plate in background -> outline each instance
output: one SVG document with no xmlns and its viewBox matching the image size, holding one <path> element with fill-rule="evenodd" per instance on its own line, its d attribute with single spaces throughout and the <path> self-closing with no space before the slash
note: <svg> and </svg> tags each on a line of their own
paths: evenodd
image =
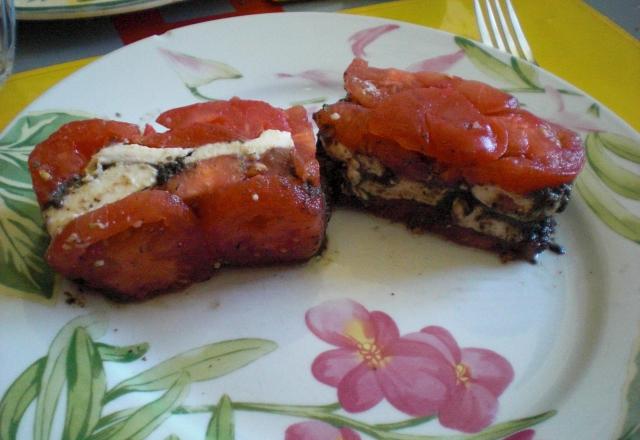
<svg viewBox="0 0 640 440">
<path fill-rule="evenodd" d="M 186 0 L 15 0 L 16 15 L 19 20 L 52 20 L 86 18 L 114 15 L 133 12 L 160 7 L 166 5 Z"/>
</svg>

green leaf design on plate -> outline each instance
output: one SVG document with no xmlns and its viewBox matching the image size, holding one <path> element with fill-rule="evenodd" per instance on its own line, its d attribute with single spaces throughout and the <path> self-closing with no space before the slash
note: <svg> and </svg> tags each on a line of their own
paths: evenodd
<svg viewBox="0 0 640 440">
<path fill-rule="evenodd" d="M 143 440 L 171 415 L 172 411 L 180 405 L 186 397 L 189 391 L 189 386 L 191 381 L 188 373 L 184 372 L 175 378 L 164 394 L 159 398 L 141 407 L 135 411 L 126 419 L 90 437 L 90 440 Z"/>
<path fill-rule="evenodd" d="M 122 410 L 110 414 L 103 417 L 99 420 L 95 427 L 94 432 L 97 432 L 101 435 L 103 435 L 103 430 L 111 430 L 108 432 L 112 432 L 119 428 L 119 427 L 124 420 L 129 418 L 136 410 L 138 408 L 130 408 Z"/>
<path fill-rule="evenodd" d="M 180 440 L 180 439 L 177 435 L 173 434 L 172 434 L 168 436 L 164 439 L 167 440 Z"/>
<path fill-rule="evenodd" d="M 216 411 L 213 413 L 208 426 L 206 434 L 206 440 L 234 440 L 235 436 L 232 404 L 230 398 L 226 394 L 221 397 L 218 403 Z"/>
<path fill-rule="evenodd" d="M 624 136 L 612 133 L 604 132 L 600 132 L 596 134 L 598 138 L 601 141 L 603 146 L 619 156 L 635 163 L 640 163 L 640 142 Z"/>
<path fill-rule="evenodd" d="M 159 51 L 171 65 L 174 70 L 185 86 L 195 98 L 212 101 L 217 99 L 201 94 L 198 88 L 218 80 L 229 79 L 238 79 L 242 78 L 241 72 L 232 66 L 222 62 L 208 59 L 200 58 L 180 52 L 160 47 Z"/>
<path fill-rule="evenodd" d="M 184 372 L 188 373 L 194 382 L 212 379 L 232 372 L 250 363 L 272 351 L 277 347 L 276 343 L 268 340 L 247 338 L 220 342 L 193 349 L 169 359 L 135 376 L 120 383 L 107 393 L 104 401 L 108 402 L 124 394 L 134 391 L 154 391 L 166 389 L 175 381 L 176 377 Z"/>
<path fill-rule="evenodd" d="M 617 164 L 608 156 L 602 143 L 598 135 L 594 133 L 590 133 L 587 137 L 585 142 L 586 146 L 587 159 L 592 168 L 598 176 L 612 190 L 625 197 L 636 200 L 640 200 L 640 176 Z"/>
<path fill-rule="evenodd" d="M 126 363 L 134 361 L 145 355 L 149 348 L 149 343 L 144 343 L 120 347 L 102 343 L 96 343 L 95 345 L 102 360 L 106 362 L 113 362 Z"/>
<path fill-rule="evenodd" d="M 45 139 L 62 125 L 74 120 L 87 119 L 85 115 L 76 115 L 63 112 L 31 113 L 18 119 L 0 139 L 0 268 L 0 284 L 26 297 L 32 296 L 50 298 L 53 292 L 53 274 L 44 260 L 43 256 L 48 243 L 48 238 L 42 227 L 41 213 L 34 196 L 27 164 L 29 154 L 35 145 Z"/>
<path fill-rule="evenodd" d="M 43 256 L 48 244 L 48 238 L 42 227 L 39 209 L 32 197 L 19 194 L 19 191 L 13 191 L 6 186 L 0 186 L 0 267 L 0 284 L 20 293 L 42 296 L 49 299 L 53 293 L 53 273 L 44 260 Z"/>
<path fill-rule="evenodd" d="M 588 107 L 587 112 L 587 113 L 597 117 L 600 117 L 600 107 L 597 103 L 593 103 Z"/>
<path fill-rule="evenodd" d="M 219 61 L 202 58 L 165 48 L 159 48 L 160 53 L 168 60 L 186 87 L 199 87 L 221 79 L 237 79 L 242 78 L 241 72 L 228 64 Z"/>
<path fill-rule="evenodd" d="M 34 145 L 43 141 L 47 138 L 61 126 L 69 122 L 90 118 L 89 115 L 74 114 L 62 111 L 55 112 L 40 112 L 28 114 L 18 119 L 5 134 L 0 141 L 0 145 L 7 146 Z"/>
<path fill-rule="evenodd" d="M 60 330 L 52 342 L 48 353 L 45 367 L 42 374 L 41 385 L 37 399 L 34 429 L 34 440 L 46 440 L 50 438 L 53 419 L 58 405 L 59 398 L 65 382 L 66 376 L 68 352 L 76 329 L 82 327 L 95 339 L 103 335 L 106 330 L 106 320 L 99 315 L 92 314 L 80 317 L 72 320 Z"/>
<path fill-rule="evenodd" d="M 437 415 L 429 415 L 431 416 L 418 417 L 398 422 L 382 423 L 377 424 L 372 426 L 376 429 L 379 430 L 387 431 L 403 429 L 423 424 L 433 420 L 437 418 Z"/>
<path fill-rule="evenodd" d="M 586 202 L 598 217 L 614 231 L 622 236 L 640 244 L 640 217 L 636 216 L 628 210 L 612 197 L 590 169 L 584 169 L 576 181 L 576 187 Z"/>
<path fill-rule="evenodd" d="M 627 399 L 627 412 L 626 419 L 623 426 L 623 433 L 619 438 L 619 440 L 637 440 L 640 436 L 640 350 L 636 355 L 635 362 L 632 366 L 635 370 L 635 375 L 628 388 Z"/>
<path fill-rule="evenodd" d="M 538 77 L 538 73 L 534 66 L 526 62 L 515 57 L 511 57 L 511 66 L 516 73 L 522 80 L 525 83 L 529 86 L 534 89 L 542 89 L 539 83 Z"/>
<path fill-rule="evenodd" d="M 46 364 L 46 358 L 42 357 L 29 366 L 12 384 L 8 389 L 0 402 L 0 439 L 7 440 L 12 440 L 16 439 L 16 435 L 22 418 L 26 410 L 35 399 L 38 394 L 40 386 L 40 380 Z"/>
<path fill-rule="evenodd" d="M 79 327 L 75 331 L 71 340 L 67 361 L 67 405 L 63 440 L 78 440 L 83 439 L 92 432 L 99 419 L 102 408 L 102 401 L 106 391 L 106 379 L 101 357 L 86 329 Z"/>
<path fill-rule="evenodd" d="M 497 424 L 492 426 L 477 434 L 466 436 L 463 438 L 471 440 L 494 440 L 501 439 L 524 429 L 540 423 L 552 417 L 557 414 L 557 411 L 552 410 L 541 414 L 534 416 Z"/>
<path fill-rule="evenodd" d="M 463 50 L 471 62 L 481 71 L 491 76 L 505 81 L 517 87 L 532 88 L 528 75 L 533 68 L 522 63 L 516 64 L 523 69 L 520 73 L 516 71 L 512 65 L 503 62 L 498 59 L 480 47 L 472 41 L 457 35 L 454 39 L 455 43 Z M 530 80 L 535 81 L 535 76 Z"/>
<path fill-rule="evenodd" d="M 233 403 L 227 394 L 223 395 L 216 405 L 183 406 L 192 382 L 213 379 L 242 367 L 276 348 L 275 342 L 261 339 L 241 339 L 224 341 L 197 348 L 178 355 L 116 385 L 110 394 L 112 399 L 129 391 L 163 391 L 162 395 L 143 405 L 117 411 L 100 418 L 104 406 L 109 400 L 106 394 L 106 379 L 103 364 L 105 359 L 118 361 L 130 359 L 129 351 L 133 349 L 138 357 L 148 349 L 147 343 L 121 347 L 93 342 L 106 332 L 106 321 L 101 315 L 85 315 L 72 320 L 59 331 L 52 342 L 48 354 L 34 363 L 11 385 L 0 403 L 0 439 L 15 440 L 20 421 L 30 404 L 37 399 L 32 439 L 50 439 L 61 391 L 67 382 L 67 408 L 62 439 L 111 440 L 141 440 L 146 438 L 171 415 L 205 413 L 212 414 L 206 432 L 206 439 L 234 440 L 234 412 L 244 410 L 321 420 L 336 426 L 345 426 L 378 438 L 399 438 L 407 435 L 391 432 L 427 422 L 434 417 L 426 417 L 391 423 L 373 425 L 336 413 L 339 404 L 317 406 L 243 402 Z M 463 438 L 481 440 L 496 440 L 541 422 L 557 413 L 550 411 L 535 416 L 506 422 L 492 426 L 483 431 Z M 173 433 L 165 440 L 180 440 Z M 423 438 L 437 438 L 433 436 L 413 436 Z"/>
</svg>

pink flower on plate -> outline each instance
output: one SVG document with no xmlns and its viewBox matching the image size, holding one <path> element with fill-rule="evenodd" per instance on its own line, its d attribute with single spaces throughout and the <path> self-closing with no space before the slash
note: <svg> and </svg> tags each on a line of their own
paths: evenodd
<svg viewBox="0 0 640 440">
<path fill-rule="evenodd" d="M 390 32 L 399 28 L 400 26 L 396 24 L 387 24 L 364 29 L 355 33 L 348 38 L 351 43 L 351 47 L 353 55 L 358 58 L 364 58 L 367 56 L 365 48 L 386 33 Z"/>
<path fill-rule="evenodd" d="M 414 63 L 408 66 L 407 70 L 413 72 L 427 71 L 444 72 L 449 69 L 455 64 L 463 58 L 464 58 L 465 54 L 463 50 L 458 50 L 458 51 L 448 54 L 437 56 Z"/>
<path fill-rule="evenodd" d="M 385 313 L 378 311 L 370 312 L 360 304 L 351 300 L 343 299 L 323 303 L 309 310 L 306 315 L 307 326 L 318 338 L 338 347 L 320 354 L 312 363 L 312 373 L 318 381 L 337 388 L 339 402 L 347 412 L 360 412 L 371 408 L 385 398 L 395 407 L 404 413 L 415 416 L 424 416 L 436 413 L 450 398 L 450 390 L 455 386 L 456 372 L 437 347 L 414 340 L 401 338 L 395 322 Z"/>
<path fill-rule="evenodd" d="M 564 101 L 563 96 L 557 88 L 548 85 L 544 87 L 546 93 L 554 103 L 556 108 L 554 113 L 547 117 L 547 119 L 557 124 L 576 131 L 582 131 L 589 132 L 600 131 L 604 129 L 598 121 L 591 118 L 585 113 L 585 114 L 578 113 L 567 110 Z"/>
<path fill-rule="evenodd" d="M 513 434 L 505 438 L 504 440 L 531 440 L 533 439 L 535 434 L 535 430 L 531 429 L 525 429 L 527 430 L 520 431 Z"/>
<path fill-rule="evenodd" d="M 416 333 L 409 334 L 406 338 L 421 342 L 434 348 L 447 360 L 450 369 L 455 375 L 455 384 L 451 389 L 446 401 L 439 407 L 438 416 L 440 423 L 444 426 L 464 432 L 477 432 L 490 425 L 494 419 L 498 409 L 498 398 L 512 381 L 514 376 L 513 368 L 507 360 L 491 350 L 478 348 L 460 348 L 452 336 L 446 329 L 436 326 L 429 326 Z"/>
<path fill-rule="evenodd" d="M 306 70 L 295 74 L 282 72 L 276 74 L 276 78 L 301 78 L 312 82 L 323 87 L 341 86 L 342 82 L 341 75 L 331 71 L 319 69 L 312 69 L 310 70 Z"/>
<path fill-rule="evenodd" d="M 157 49 L 170 63 L 184 84 L 189 88 L 196 88 L 220 79 L 234 79 L 241 78 L 242 74 L 235 68 L 227 64 L 217 61 L 201 58 L 164 48 L 161 47 Z"/>
<path fill-rule="evenodd" d="M 348 428 L 337 428 L 327 423 L 319 421 L 307 421 L 294 424 L 288 427 L 285 433 L 285 440 L 361 440 L 361 437 L 355 432 Z"/>
</svg>

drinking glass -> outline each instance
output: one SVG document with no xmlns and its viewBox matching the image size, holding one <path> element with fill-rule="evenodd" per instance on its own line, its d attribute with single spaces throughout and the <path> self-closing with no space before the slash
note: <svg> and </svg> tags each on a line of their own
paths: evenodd
<svg viewBox="0 0 640 440">
<path fill-rule="evenodd" d="M 11 73 L 13 66 L 15 47 L 15 32 L 16 24 L 15 17 L 14 0 L 0 0 L 0 86 Z"/>
</svg>

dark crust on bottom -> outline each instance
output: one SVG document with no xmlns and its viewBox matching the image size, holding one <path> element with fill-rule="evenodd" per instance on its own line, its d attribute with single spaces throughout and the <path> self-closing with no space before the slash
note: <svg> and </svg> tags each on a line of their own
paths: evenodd
<svg viewBox="0 0 640 440">
<path fill-rule="evenodd" d="M 214 273 L 209 273 L 205 276 L 193 279 L 186 283 L 178 283 L 168 288 L 147 293 L 143 296 L 134 296 L 118 293 L 112 290 L 102 289 L 93 286 L 81 279 L 72 280 L 78 285 L 81 290 L 86 289 L 99 292 L 112 302 L 123 304 L 138 303 L 152 299 L 159 296 L 176 293 L 183 293 L 185 289 L 197 283 L 206 281 L 217 275 L 217 272 L 228 270 L 233 270 L 247 268 L 284 267 L 289 267 L 304 264 L 311 259 L 321 257 L 327 248 L 327 237 L 324 233 L 321 245 L 315 254 L 303 260 L 276 262 L 257 264 L 249 264 L 241 266 L 237 265 L 222 266 L 220 269 L 216 269 Z M 331 214 L 329 210 L 326 211 L 327 221 Z"/>
<path fill-rule="evenodd" d="M 88 290 L 98 292 L 108 299 L 114 302 L 123 304 L 132 303 L 139 303 L 160 296 L 167 294 L 182 292 L 187 288 L 194 284 L 205 281 L 211 278 L 213 274 L 209 274 L 192 279 L 187 282 L 177 282 L 170 286 L 165 288 L 148 292 L 141 296 L 130 295 L 111 290 L 98 287 L 81 278 L 77 278 L 72 280 L 82 290 Z"/>
<path fill-rule="evenodd" d="M 220 268 L 198 274 L 194 277 L 188 280 L 182 281 L 177 281 L 171 286 L 161 289 L 148 292 L 141 296 L 130 295 L 116 292 L 118 291 L 106 289 L 95 286 L 81 278 L 76 278 L 71 281 L 77 284 L 81 291 L 84 289 L 91 290 L 100 293 L 113 302 L 122 304 L 133 303 L 139 303 L 156 297 L 174 293 L 181 293 L 187 288 L 194 284 L 206 281 L 225 269 L 230 270 L 239 269 L 249 267 L 257 268 L 301 265 L 314 258 L 320 257 L 324 253 L 327 248 L 327 240 L 326 229 L 332 213 L 328 200 L 324 191 L 326 182 L 322 182 L 322 189 L 306 184 L 301 185 L 307 195 L 311 198 L 318 197 L 322 199 L 323 206 L 325 207 L 323 215 L 323 228 L 319 237 L 320 243 L 316 252 L 306 258 L 286 261 L 273 261 L 265 263 L 250 263 L 241 265 L 235 264 L 222 264 Z"/>
<path fill-rule="evenodd" d="M 285 261 L 277 262 L 240 265 L 222 265 L 222 267 L 204 276 L 192 279 L 187 282 L 183 283 L 178 282 L 169 287 L 158 290 L 145 293 L 143 296 L 136 296 L 119 293 L 113 290 L 99 288 L 86 282 L 84 279 L 77 278 L 72 280 L 82 290 L 86 289 L 100 293 L 108 299 L 116 303 L 126 304 L 131 303 L 138 303 L 149 300 L 156 297 L 176 293 L 183 293 L 185 289 L 195 284 L 206 281 L 217 275 L 218 272 L 231 269 L 276 267 L 288 267 L 305 264 L 309 260 L 322 256 L 327 248 L 327 238 L 325 234 L 319 248 L 315 254 L 303 260 Z"/>
<path fill-rule="evenodd" d="M 537 255 L 550 247 L 555 224 L 551 218 L 543 222 L 532 224 L 527 224 L 528 239 L 515 244 L 473 230 L 448 223 L 448 214 L 440 207 L 435 207 L 408 200 L 390 200 L 374 198 L 365 201 L 356 197 L 343 195 L 340 199 L 335 201 L 337 205 L 360 209 L 370 212 L 380 217 L 404 224 L 411 230 L 419 233 L 430 232 L 438 234 L 451 241 L 464 245 L 497 253 L 503 261 L 524 260 L 534 263 Z"/>
<path fill-rule="evenodd" d="M 503 261 L 524 260 L 535 263 L 538 254 L 548 249 L 558 253 L 563 253 L 562 248 L 552 241 L 556 223 L 550 216 L 539 221 L 529 222 L 521 222 L 498 213 L 492 215 L 515 226 L 522 232 L 524 239 L 516 243 L 510 242 L 463 227 L 452 224 L 451 213 L 453 199 L 464 199 L 471 207 L 478 203 L 467 190 L 456 189 L 436 206 L 432 206 L 410 200 L 386 199 L 371 196 L 366 201 L 352 193 L 343 163 L 328 156 L 321 141 L 332 142 L 320 135 L 317 147 L 317 156 L 321 167 L 323 179 L 323 187 L 327 196 L 327 202 L 330 209 L 336 206 L 344 206 L 367 211 L 392 221 L 402 223 L 415 232 L 432 232 L 456 243 L 497 253 Z M 570 192 L 570 186 L 564 185 L 560 190 L 562 198 L 567 199 Z M 566 205 L 567 200 L 563 200 L 560 212 Z M 545 195 L 550 191 L 543 191 Z"/>
<path fill-rule="evenodd" d="M 142 296 L 135 296 L 119 293 L 113 290 L 103 289 L 94 286 L 82 279 L 73 279 L 72 281 L 77 284 L 81 291 L 85 289 L 99 292 L 109 300 L 121 304 L 138 303 L 149 300 L 156 297 L 176 293 L 183 293 L 185 289 L 195 284 L 206 281 L 216 275 L 219 271 L 249 268 L 282 267 L 289 267 L 297 265 L 302 265 L 311 259 L 321 257 L 327 248 L 327 237 L 324 233 L 322 242 L 319 248 L 315 254 L 303 260 L 276 262 L 257 264 L 247 264 L 242 266 L 236 265 L 223 266 L 215 271 L 204 276 L 192 279 L 185 283 L 177 283 L 167 288 L 146 293 Z M 327 221 L 330 216 L 329 209 L 327 211 Z"/>
<path fill-rule="evenodd" d="M 163 289 L 146 293 L 144 296 L 134 296 L 123 294 L 110 290 L 97 288 L 87 283 L 81 279 L 72 280 L 82 289 L 91 290 L 100 293 L 109 300 L 121 304 L 132 304 L 144 302 L 154 298 L 177 293 L 184 294 L 186 289 L 198 283 L 206 281 L 216 276 L 218 272 L 233 270 L 241 270 L 247 268 L 290 267 L 298 265 L 301 266 L 311 259 L 320 257 L 326 249 L 326 236 L 319 249 L 315 254 L 304 260 L 265 263 L 259 264 L 247 264 L 242 266 L 236 265 L 223 266 L 219 269 L 215 270 L 215 273 L 210 273 L 206 276 L 201 278 L 191 280 L 186 283 L 177 283 L 170 287 Z"/>
</svg>

